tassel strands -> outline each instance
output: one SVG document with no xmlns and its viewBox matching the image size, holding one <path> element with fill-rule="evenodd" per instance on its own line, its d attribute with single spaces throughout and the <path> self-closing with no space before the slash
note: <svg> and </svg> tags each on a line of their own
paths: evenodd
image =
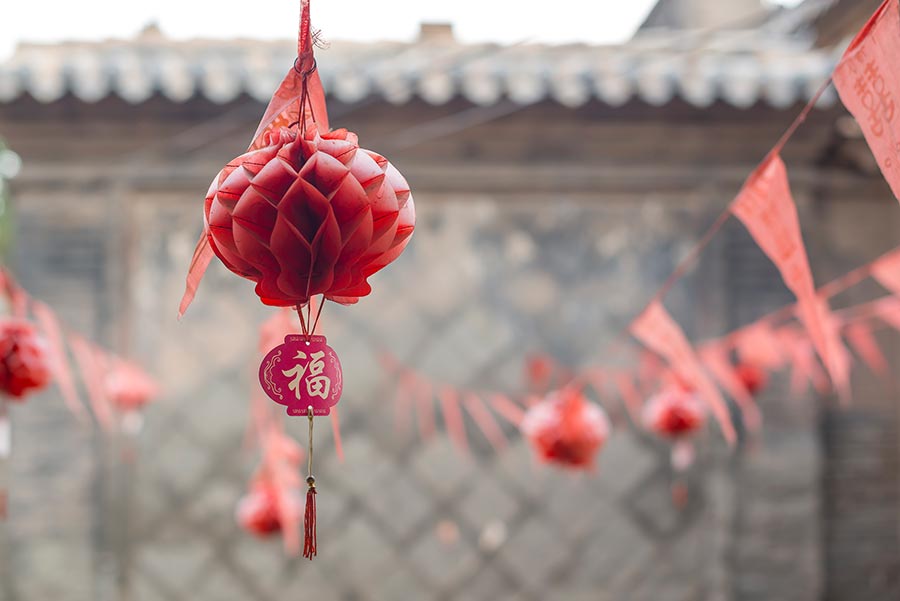
<svg viewBox="0 0 900 601">
<path fill-rule="evenodd" d="M 312 473 L 313 453 L 313 422 L 314 418 L 313 407 L 309 405 L 308 409 L 309 431 L 308 466 L 308 474 L 307 481 L 308 487 L 304 519 L 304 546 L 303 557 L 312 560 L 317 554 L 316 494 L 317 496 L 316 481 Z"/>
</svg>

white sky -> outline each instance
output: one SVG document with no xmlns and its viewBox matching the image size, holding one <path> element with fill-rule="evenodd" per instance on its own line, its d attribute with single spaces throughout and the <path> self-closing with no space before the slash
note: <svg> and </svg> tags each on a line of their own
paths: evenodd
<svg viewBox="0 0 900 601">
<path fill-rule="evenodd" d="M 483 41 L 514 42 L 526 39 L 549 42 L 613 42 L 626 39 L 649 11 L 655 0 L 314 0 L 312 5 L 314 26 L 322 30 L 324 39 L 374 40 L 379 39 L 413 39 L 422 21 L 448 21 L 453 23 L 458 37 L 465 41 Z M 177 38 L 204 37 L 244 37 L 268 39 L 289 39 L 296 36 L 298 0 L 154 0 L 143 2 L 128 0 L 32 0 L 15 2 L 4 10 L 0 25 L 0 60 L 7 57 L 19 41 L 55 41 L 71 39 L 129 38 L 150 21 L 157 21 L 165 34 Z M 801 0 L 773 0 L 782 4 L 796 4 Z"/>
</svg>

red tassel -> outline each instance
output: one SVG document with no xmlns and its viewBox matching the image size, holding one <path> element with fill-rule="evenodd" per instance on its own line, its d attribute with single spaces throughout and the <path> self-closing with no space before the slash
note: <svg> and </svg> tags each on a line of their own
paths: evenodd
<svg viewBox="0 0 900 601">
<path fill-rule="evenodd" d="M 317 554 L 317 536 L 316 513 L 316 494 L 315 479 L 311 476 L 306 480 L 309 486 L 307 494 L 304 522 L 305 535 L 303 557 L 312 560 Z"/>
</svg>

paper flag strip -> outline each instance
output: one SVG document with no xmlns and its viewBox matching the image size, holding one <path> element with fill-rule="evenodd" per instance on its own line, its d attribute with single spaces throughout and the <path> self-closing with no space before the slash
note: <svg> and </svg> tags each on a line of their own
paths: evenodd
<svg viewBox="0 0 900 601">
<path fill-rule="evenodd" d="M 778 268 L 786 285 L 796 295 L 798 302 L 797 312 L 799 318 L 806 328 L 815 348 L 829 372 L 835 385 L 839 390 L 846 391 L 849 386 L 847 369 L 840 354 L 841 346 L 837 329 L 833 325 L 827 303 L 817 295 L 805 247 L 803 241 L 796 206 L 790 191 L 786 167 L 778 154 L 769 157 L 750 177 L 731 207 L 733 214 L 743 223 L 759 246 Z"/>
<path fill-rule="evenodd" d="M 731 445 L 735 442 L 736 436 L 727 405 L 720 392 L 704 371 L 693 349 L 679 325 L 675 322 L 659 301 L 654 301 L 631 325 L 630 330 L 633 336 L 648 348 L 666 359 L 673 370 L 699 393 L 715 416 L 726 439 Z"/>
<path fill-rule="evenodd" d="M 772 370 L 779 369 L 786 363 L 787 359 L 775 336 L 772 326 L 764 320 L 743 328 L 733 336 L 735 347 L 741 360 L 745 362 L 750 363 Z"/>
<path fill-rule="evenodd" d="M 871 330 L 871 325 L 866 323 L 856 323 L 850 325 L 846 328 L 845 335 L 847 340 L 850 345 L 874 373 L 882 377 L 886 377 L 890 371 L 888 363 Z"/>
<path fill-rule="evenodd" d="M 883 286 L 895 294 L 900 295 L 900 250 L 895 250 L 877 261 L 872 265 L 871 272 L 872 276 Z"/>
<path fill-rule="evenodd" d="M 897 0 L 886 0 L 853 41 L 839 63 L 833 75 L 833 80 L 843 102 L 859 124 L 884 176 L 893 190 L 895 196 L 900 200 L 900 70 L 897 65 L 900 54 L 900 13 Z"/>
<path fill-rule="evenodd" d="M 752 395 L 739 376 L 734 366 L 730 362 L 726 353 L 719 345 L 714 344 L 701 348 L 700 357 L 708 371 L 712 374 L 722 388 L 733 398 L 740 408 L 748 431 L 755 432 L 759 430 L 761 423 L 760 412 Z"/>
</svg>

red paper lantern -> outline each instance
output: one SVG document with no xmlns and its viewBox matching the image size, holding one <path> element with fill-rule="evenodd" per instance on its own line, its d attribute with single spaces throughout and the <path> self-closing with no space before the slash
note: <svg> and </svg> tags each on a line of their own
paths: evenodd
<svg viewBox="0 0 900 601">
<path fill-rule="evenodd" d="M 47 344 L 31 323 L 20 319 L 5 319 L 0 322 L 0 390 L 13 400 L 23 401 L 27 394 L 41 390 L 50 383 L 52 376 L 51 361 Z"/>
<path fill-rule="evenodd" d="M 239 525 L 246 531 L 261 538 L 265 538 L 282 531 L 282 526 L 278 509 L 276 492 L 269 487 L 262 485 L 257 485 L 239 501 L 236 512 L 236 518 Z"/>
<path fill-rule="evenodd" d="M 643 412 L 642 420 L 646 428 L 662 437 L 677 440 L 691 436 L 703 427 L 706 421 L 706 412 L 704 406 L 694 393 L 679 387 L 672 387 L 651 398 L 646 405 Z"/>
<path fill-rule="evenodd" d="M 768 384 L 769 377 L 767 372 L 758 365 L 753 363 L 743 362 L 735 367 L 736 374 L 746 390 L 753 396 L 765 389 Z"/>
<path fill-rule="evenodd" d="M 142 369 L 130 364 L 124 363 L 114 367 L 108 375 L 106 381 L 106 390 L 108 398 L 114 406 L 123 411 L 136 411 L 141 409 L 149 403 L 158 393 L 158 388 L 156 384 Z"/>
<path fill-rule="evenodd" d="M 359 147 L 356 135 L 343 129 L 320 134 L 314 126 L 303 133 L 285 128 L 266 134 L 264 145 L 233 160 L 215 179 L 205 201 L 205 227 L 212 250 L 231 271 L 257 283 L 256 292 L 264 304 L 276 306 L 303 306 L 317 293 L 339 303 L 351 304 L 372 291 L 366 279 L 396 259 L 407 245 L 415 225 L 414 203 L 406 180 L 384 157 Z"/>
<path fill-rule="evenodd" d="M 564 390 L 551 396 L 529 409 L 522 422 L 521 429 L 535 450 L 537 454 L 543 461 L 575 469 L 589 469 L 593 467 L 596 455 L 608 438 L 610 430 L 609 420 L 601 407 L 588 401 L 579 390 Z"/>
</svg>

